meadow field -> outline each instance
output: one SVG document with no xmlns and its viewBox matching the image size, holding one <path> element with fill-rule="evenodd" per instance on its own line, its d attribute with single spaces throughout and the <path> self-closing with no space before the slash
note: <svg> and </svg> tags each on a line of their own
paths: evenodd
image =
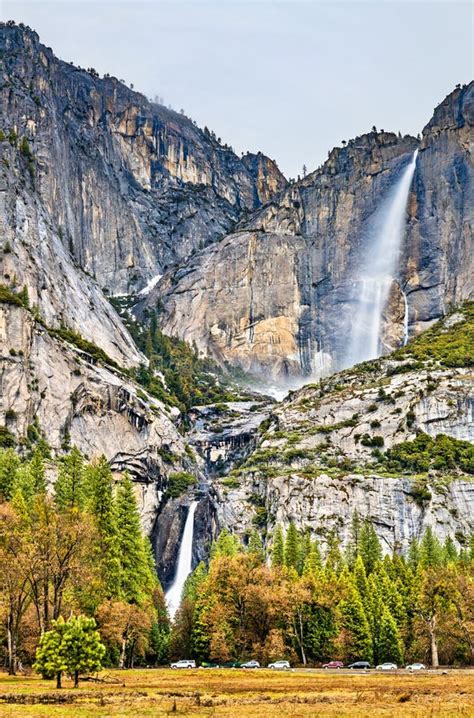
<svg viewBox="0 0 474 718">
<path fill-rule="evenodd" d="M 11 677 L 0 673 L 0 717 L 91 718 L 97 716 L 137 718 L 171 716 L 230 718 L 321 717 L 349 716 L 353 718 L 405 716 L 411 718 L 425 718 L 429 716 L 473 718 L 474 714 L 474 670 L 452 670 L 411 674 L 401 671 L 394 674 L 339 672 L 327 672 L 310 669 L 276 673 L 263 669 L 257 671 L 200 669 L 181 671 L 166 669 L 141 669 L 125 671 L 113 671 L 100 674 L 105 682 L 82 682 L 78 689 L 73 689 L 71 681 L 65 680 L 63 690 L 55 690 L 53 682 L 36 677 Z"/>
</svg>

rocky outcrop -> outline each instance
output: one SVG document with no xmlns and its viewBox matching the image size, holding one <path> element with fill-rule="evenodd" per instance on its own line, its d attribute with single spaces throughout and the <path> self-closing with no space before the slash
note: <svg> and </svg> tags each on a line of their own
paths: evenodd
<svg viewBox="0 0 474 718">
<path fill-rule="evenodd" d="M 433 117 L 423 130 L 413 188 L 408 207 L 409 215 L 406 240 L 400 270 L 408 301 L 410 332 L 414 333 L 426 327 L 429 322 L 445 314 L 449 308 L 474 295 L 474 173 L 472 155 L 474 116 L 474 81 L 467 86 L 458 87 L 435 109 Z"/>
<path fill-rule="evenodd" d="M 224 474 L 231 468 L 244 460 L 257 444 L 259 436 L 259 429 L 262 423 L 268 416 L 273 404 L 261 401 L 253 402 L 240 401 L 199 407 L 194 407 L 188 415 L 193 425 L 187 437 L 190 445 L 194 447 L 198 454 L 204 462 L 203 467 L 207 475 L 212 477 Z"/>
<path fill-rule="evenodd" d="M 253 210 L 286 184 L 276 165 L 262 155 L 240 158 L 206 129 L 202 131 L 185 115 L 151 102 L 113 77 L 99 78 L 95 70 L 85 71 L 57 59 L 51 50 L 40 43 L 37 34 L 29 29 L 1 24 L 2 74 L 2 130 L 7 137 L 13 130 L 19 138 L 26 137 L 33 155 L 30 166 L 35 176 L 34 190 L 48 219 L 79 266 L 95 278 L 101 287 L 112 293 L 130 293 L 141 290 L 152 279 L 178 260 L 229 232 L 244 212 Z"/>
<path fill-rule="evenodd" d="M 405 551 L 411 538 L 421 536 L 427 526 L 431 526 L 440 538 L 450 535 L 461 544 L 466 543 L 474 530 L 474 482 L 472 460 L 468 472 L 457 466 L 434 462 L 432 466 L 404 471 L 388 461 L 385 452 L 405 442 L 413 442 L 420 432 L 433 437 L 441 434 L 468 442 L 474 440 L 473 406 L 474 396 L 471 368 L 447 366 L 431 357 L 428 345 L 426 359 L 413 360 L 407 350 L 403 355 L 363 364 L 292 393 L 286 401 L 275 405 L 256 448 L 241 465 L 215 483 L 218 494 L 217 513 L 220 524 L 244 536 L 257 524 L 264 535 L 278 523 L 286 527 L 291 520 L 301 529 L 308 528 L 324 542 L 334 529 L 344 543 L 349 540 L 351 520 L 354 513 L 373 522 L 386 552 L 398 547 Z M 447 346 L 459 344 L 459 340 L 448 332 L 463 320 L 462 314 L 452 314 L 437 330 Z M 463 327 L 465 346 L 472 346 L 472 323 Z"/>
<path fill-rule="evenodd" d="M 222 361 L 228 361 L 251 371 L 284 379 L 296 375 L 324 375 L 346 364 L 347 343 L 357 299 L 353 281 L 363 272 L 362 261 L 370 261 L 363 249 L 370 241 L 373 218 L 413 154 L 418 143 L 414 138 L 374 131 L 333 150 L 323 167 L 285 190 L 238 227 L 237 231 L 193 258 L 182 273 L 163 279 L 158 290 L 147 299 L 150 307 L 158 297 L 165 302 L 166 330 L 197 344 L 201 350 Z M 387 353 L 404 340 L 405 300 L 408 304 L 409 332 L 415 333 L 443 314 L 450 305 L 472 296 L 474 271 L 472 246 L 473 190 L 470 148 L 474 102 L 474 85 L 456 89 L 440 106 L 423 132 L 412 189 L 409 197 L 405 241 L 383 320 L 382 345 Z"/>
<path fill-rule="evenodd" d="M 27 436 L 29 427 L 34 426 L 45 438 L 55 454 L 75 445 L 91 460 L 103 454 L 117 474 L 127 470 L 135 481 L 144 528 L 151 531 L 170 473 L 184 468 L 196 470 L 185 451 L 185 443 L 173 421 L 177 413 L 146 394 L 120 371 L 96 362 L 94 357 L 51 335 L 30 313 L 21 307 L 0 305 L 0 345 L 1 349 L 0 382 L 2 399 L 0 421 L 20 443 Z"/>
</svg>

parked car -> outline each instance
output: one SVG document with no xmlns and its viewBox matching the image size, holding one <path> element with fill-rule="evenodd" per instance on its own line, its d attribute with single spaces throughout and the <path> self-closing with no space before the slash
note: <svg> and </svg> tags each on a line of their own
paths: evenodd
<svg viewBox="0 0 474 718">
<path fill-rule="evenodd" d="M 424 664 L 420 663 L 414 663 L 406 666 L 406 669 L 412 671 L 421 670 L 425 670 L 426 668 L 426 666 Z"/>
<path fill-rule="evenodd" d="M 321 666 L 325 669 L 340 669 L 344 668 L 344 666 L 343 662 L 335 660 L 336 661 L 331 661 Z"/>
<path fill-rule="evenodd" d="M 185 669 L 196 668 L 196 664 L 195 660 L 180 660 L 174 663 L 171 663 L 170 667 L 173 669 Z"/>
<path fill-rule="evenodd" d="M 370 663 L 366 661 L 356 661 L 348 666 L 349 669 L 369 669 L 370 667 Z"/>
<path fill-rule="evenodd" d="M 241 665 L 241 668 L 247 669 L 251 669 L 260 668 L 260 666 L 259 662 L 255 660 L 251 660 Z"/>
<path fill-rule="evenodd" d="M 397 665 L 393 663 L 389 662 L 385 662 L 376 666 L 376 670 L 381 670 L 385 671 L 390 670 L 397 670 Z"/>
<path fill-rule="evenodd" d="M 285 670 L 289 670 L 290 668 L 290 663 L 286 660 L 279 660 L 268 665 L 268 668 L 273 669 Z"/>
</svg>

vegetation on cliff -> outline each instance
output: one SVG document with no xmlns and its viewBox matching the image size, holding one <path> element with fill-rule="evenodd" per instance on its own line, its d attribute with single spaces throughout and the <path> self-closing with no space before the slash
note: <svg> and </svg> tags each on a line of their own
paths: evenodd
<svg viewBox="0 0 474 718">
<path fill-rule="evenodd" d="M 157 314 L 153 311 L 148 312 L 146 326 L 132 319 L 128 311 L 134 298 L 110 298 L 113 305 L 119 312 L 126 326 L 138 347 L 149 360 L 149 366 L 142 365 L 132 373 L 134 377 L 149 393 L 166 403 L 178 407 L 183 413 L 193 406 L 236 400 L 240 397 L 241 393 L 229 377 L 212 359 L 200 357 L 196 349 L 178 338 L 165 335 L 159 327 Z"/>
</svg>

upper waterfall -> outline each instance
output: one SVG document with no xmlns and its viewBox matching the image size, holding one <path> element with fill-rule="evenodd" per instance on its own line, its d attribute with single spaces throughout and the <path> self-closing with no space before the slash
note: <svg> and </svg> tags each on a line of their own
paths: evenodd
<svg viewBox="0 0 474 718">
<path fill-rule="evenodd" d="M 411 184 L 415 170 L 418 151 L 417 149 L 408 165 L 382 205 L 372 219 L 373 236 L 366 245 L 360 264 L 361 268 L 359 277 L 354 279 L 354 302 L 356 306 L 351 332 L 345 366 L 351 366 L 360 362 L 378 357 L 381 352 L 381 333 L 382 317 L 392 283 L 397 276 L 399 253 L 404 234 L 407 203 Z"/>
<path fill-rule="evenodd" d="M 194 528 L 194 516 L 198 501 L 193 501 L 189 507 L 179 551 L 175 576 L 173 583 L 166 594 L 166 602 L 171 619 L 173 619 L 180 605 L 184 584 L 192 569 L 192 552 Z"/>
</svg>

